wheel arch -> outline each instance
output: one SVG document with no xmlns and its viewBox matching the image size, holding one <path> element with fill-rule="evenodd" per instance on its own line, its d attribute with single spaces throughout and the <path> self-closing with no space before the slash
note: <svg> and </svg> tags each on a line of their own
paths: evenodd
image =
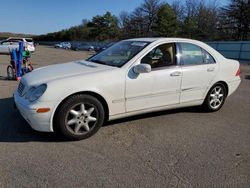
<svg viewBox="0 0 250 188">
<path fill-rule="evenodd" d="M 227 96 L 229 91 L 229 87 L 227 83 L 224 81 L 219 81 L 217 82 L 213 85 L 213 86 L 217 84 L 221 84 L 225 87 L 226 91 L 226 96 Z"/>
<path fill-rule="evenodd" d="M 58 112 L 58 111 L 60 108 L 65 102 L 66 101 L 71 97 L 75 95 L 83 94 L 92 96 L 99 100 L 103 106 L 105 114 L 104 121 L 107 121 L 109 118 L 109 109 L 108 104 L 104 97 L 97 93 L 92 91 L 80 91 L 82 92 L 77 92 L 70 95 L 63 99 L 57 106 L 52 118 L 52 127 L 54 132 L 58 131 L 57 130 L 56 121 L 55 122 Z"/>
<path fill-rule="evenodd" d="M 212 87 L 213 88 L 215 85 L 220 84 L 221 84 L 225 87 L 226 91 L 226 96 L 227 96 L 229 91 L 229 87 L 227 83 L 226 82 L 221 80 L 222 81 L 218 81 L 211 86 L 207 91 L 205 96 L 204 99 L 205 100 L 208 94 Z"/>
</svg>

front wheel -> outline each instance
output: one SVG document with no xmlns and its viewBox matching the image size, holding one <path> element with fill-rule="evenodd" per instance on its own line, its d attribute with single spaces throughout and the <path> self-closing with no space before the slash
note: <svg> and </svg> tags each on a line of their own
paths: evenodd
<svg viewBox="0 0 250 188">
<path fill-rule="evenodd" d="M 226 92 L 225 86 L 222 84 L 217 84 L 213 86 L 209 91 L 203 104 L 204 108 L 208 111 L 212 112 L 217 111 L 222 107 L 225 101 L 227 93 Z"/>
<path fill-rule="evenodd" d="M 100 101 L 90 95 L 80 94 L 81 95 L 76 95 L 69 98 L 61 107 L 57 114 L 56 123 L 58 129 L 66 138 L 76 140 L 85 139 L 91 136 L 97 132 L 104 122 L 104 109 Z"/>
</svg>

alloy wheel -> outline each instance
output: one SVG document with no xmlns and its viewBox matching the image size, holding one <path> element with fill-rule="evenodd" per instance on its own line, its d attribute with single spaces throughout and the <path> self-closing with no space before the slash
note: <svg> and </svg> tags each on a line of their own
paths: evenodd
<svg viewBox="0 0 250 188">
<path fill-rule="evenodd" d="M 70 109 L 66 115 L 65 122 L 66 128 L 72 133 L 78 135 L 82 135 L 86 134 L 92 130 L 94 128 L 97 121 L 98 116 L 97 111 L 93 105 L 85 103 L 79 103 L 70 108 Z"/>
<path fill-rule="evenodd" d="M 224 91 L 222 87 L 218 85 L 219 86 L 214 87 L 209 96 L 209 104 L 211 108 L 215 110 L 215 109 L 219 108 L 222 104 L 224 100 Z"/>
</svg>

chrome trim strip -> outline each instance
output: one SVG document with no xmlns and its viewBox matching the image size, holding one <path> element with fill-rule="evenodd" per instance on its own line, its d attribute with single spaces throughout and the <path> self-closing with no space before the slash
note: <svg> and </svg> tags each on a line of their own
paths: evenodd
<svg viewBox="0 0 250 188">
<path fill-rule="evenodd" d="M 115 99 L 117 100 L 112 100 L 112 103 L 120 103 L 125 102 L 125 99 Z"/>
<path fill-rule="evenodd" d="M 128 101 L 140 99 L 146 98 L 157 97 L 170 94 L 180 94 L 181 90 L 177 90 L 173 91 L 161 92 L 160 93 L 150 94 L 138 96 L 126 98 L 126 101 Z"/>
<path fill-rule="evenodd" d="M 188 88 L 185 88 L 180 91 L 186 91 L 195 90 L 199 90 L 204 88 L 201 87 L 192 87 Z"/>
</svg>

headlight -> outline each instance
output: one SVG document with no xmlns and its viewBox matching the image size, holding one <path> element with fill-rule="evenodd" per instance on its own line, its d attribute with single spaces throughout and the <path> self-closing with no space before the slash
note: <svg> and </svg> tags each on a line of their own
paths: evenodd
<svg viewBox="0 0 250 188">
<path fill-rule="evenodd" d="M 47 89 L 47 85 L 46 84 L 42 84 L 37 87 L 31 87 L 27 93 L 26 92 L 25 98 L 31 102 L 35 101 L 36 100 L 41 97 L 46 90 Z"/>
</svg>

